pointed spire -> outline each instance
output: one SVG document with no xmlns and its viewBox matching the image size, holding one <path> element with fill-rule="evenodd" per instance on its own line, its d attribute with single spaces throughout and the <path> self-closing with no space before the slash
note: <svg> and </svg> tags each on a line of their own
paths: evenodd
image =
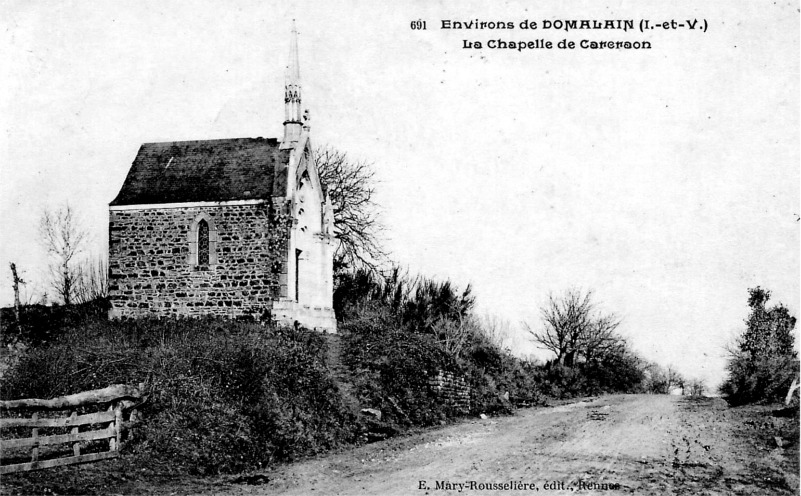
<svg viewBox="0 0 801 496">
<path fill-rule="evenodd" d="M 289 59 L 286 72 L 285 87 L 285 110 L 284 133 L 284 144 L 295 141 L 299 139 L 302 126 L 301 105 L 301 91 L 297 37 L 297 31 L 294 18 L 290 40 L 290 50 Z"/>
<path fill-rule="evenodd" d="M 293 20 L 290 41 L 290 48 L 289 61 L 287 69 L 287 84 L 292 83 L 300 85 L 299 62 L 297 36 L 297 31 L 294 18 Z"/>
</svg>

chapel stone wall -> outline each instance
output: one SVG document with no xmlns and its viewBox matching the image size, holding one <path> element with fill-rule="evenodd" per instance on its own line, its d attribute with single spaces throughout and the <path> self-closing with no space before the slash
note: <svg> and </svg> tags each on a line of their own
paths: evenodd
<svg viewBox="0 0 801 496">
<path fill-rule="evenodd" d="M 260 319 L 278 297 L 280 268 L 286 266 L 286 260 L 277 259 L 285 252 L 285 240 L 270 221 L 269 204 L 128 210 L 111 210 L 109 228 L 109 262 L 111 317 L 220 315 L 229 317 L 250 316 Z M 214 254 L 206 266 L 197 265 L 197 251 L 193 246 L 192 227 L 200 216 L 209 220 Z"/>
</svg>

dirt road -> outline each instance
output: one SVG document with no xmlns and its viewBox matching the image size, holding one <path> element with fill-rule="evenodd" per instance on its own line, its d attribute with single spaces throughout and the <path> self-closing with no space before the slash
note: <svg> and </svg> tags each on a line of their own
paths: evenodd
<svg viewBox="0 0 801 496">
<path fill-rule="evenodd" d="M 690 400 L 673 396 L 644 395 L 640 396 L 611 396 L 554 407 L 519 410 L 512 417 L 466 420 L 439 429 L 431 429 L 252 474 L 202 478 L 185 475 L 156 474 L 132 470 L 121 460 L 6 476 L 0 482 L 0 494 L 106 494 L 305 495 L 373 495 L 522 494 L 701 494 L 730 495 L 798 494 L 798 417 L 774 417 L 770 406 L 727 407 L 721 399 Z"/>
<path fill-rule="evenodd" d="M 396 495 L 479 494 L 581 493 L 588 494 L 794 494 L 787 487 L 798 487 L 798 478 L 773 468 L 780 458 L 782 449 L 746 445 L 733 434 L 739 422 L 732 422 L 732 412 L 721 400 L 689 401 L 680 397 L 647 395 L 639 396 L 613 396 L 551 408 L 523 410 L 513 417 L 478 420 L 399 439 L 395 439 L 279 468 L 272 471 L 217 486 L 213 492 L 226 494 L 347 495 L 365 494 Z"/>
</svg>

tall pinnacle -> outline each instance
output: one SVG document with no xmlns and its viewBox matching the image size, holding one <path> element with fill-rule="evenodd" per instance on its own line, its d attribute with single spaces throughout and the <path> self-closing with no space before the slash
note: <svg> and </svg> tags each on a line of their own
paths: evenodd
<svg viewBox="0 0 801 496">
<path fill-rule="evenodd" d="M 297 42 L 297 31 L 294 19 L 293 22 L 290 40 L 290 49 L 289 60 L 287 70 L 287 84 L 293 83 L 299 85 L 300 81 L 299 68 L 298 43 Z"/>
<path fill-rule="evenodd" d="M 299 140 L 302 125 L 301 94 L 297 37 L 297 30 L 293 19 L 293 25 L 290 40 L 290 51 L 286 74 L 285 85 L 285 110 L 284 133 L 284 143 Z"/>
</svg>

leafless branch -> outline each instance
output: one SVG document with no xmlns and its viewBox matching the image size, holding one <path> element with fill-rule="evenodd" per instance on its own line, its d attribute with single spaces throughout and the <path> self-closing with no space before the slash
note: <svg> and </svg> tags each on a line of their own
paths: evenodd
<svg viewBox="0 0 801 496">
<path fill-rule="evenodd" d="M 83 303 L 108 296 L 108 264 L 105 257 L 99 256 L 90 259 L 79 265 L 77 269 L 76 285 L 74 299 L 77 303 Z"/>
<path fill-rule="evenodd" d="M 554 353 L 558 362 L 571 366 L 579 356 L 586 361 L 598 361 L 614 355 L 618 355 L 626 351 L 626 343 L 616 331 L 622 321 L 614 314 L 603 314 L 596 309 L 592 299 L 592 291 L 583 292 L 577 289 L 569 289 L 560 298 L 549 294 L 549 303 L 541 310 L 542 328 L 533 328 L 524 322 L 524 326 L 531 335 L 534 342 L 543 348 Z"/>
<path fill-rule="evenodd" d="M 511 333 L 511 325 L 509 321 L 498 316 L 486 313 L 479 320 L 479 327 L 483 334 L 489 341 L 493 345 L 500 349 L 506 349 Z"/>
<path fill-rule="evenodd" d="M 79 272 L 77 266 L 77 258 L 84 250 L 88 237 L 88 232 L 81 225 L 74 210 L 68 203 L 54 211 L 45 210 L 41 216 L 39 228 L 41 242 L 51 259 L 50 269 L 52 278 L 52 288 L 61 298 L 64 304 L 72 303 L 75 295 Z"/>
<path fill-rule="evenodd" d="M 361 161 L 353 161 L 344 153 L 329 147 L 321 147 L 314 152 L 321 181 L 325 186 L 332 205 L 334 220 L 334 226 L 339 242 L 335 255 L 339 264 L 353 269 L 362 268 L 375 272 L 386 258 L 386 253 L 381 246 L 380 237 L 384 228 L 379 220 L 377 204 L 373 200 L 374 193 L 375 173 L 372 164 Z"/>
</svg>

